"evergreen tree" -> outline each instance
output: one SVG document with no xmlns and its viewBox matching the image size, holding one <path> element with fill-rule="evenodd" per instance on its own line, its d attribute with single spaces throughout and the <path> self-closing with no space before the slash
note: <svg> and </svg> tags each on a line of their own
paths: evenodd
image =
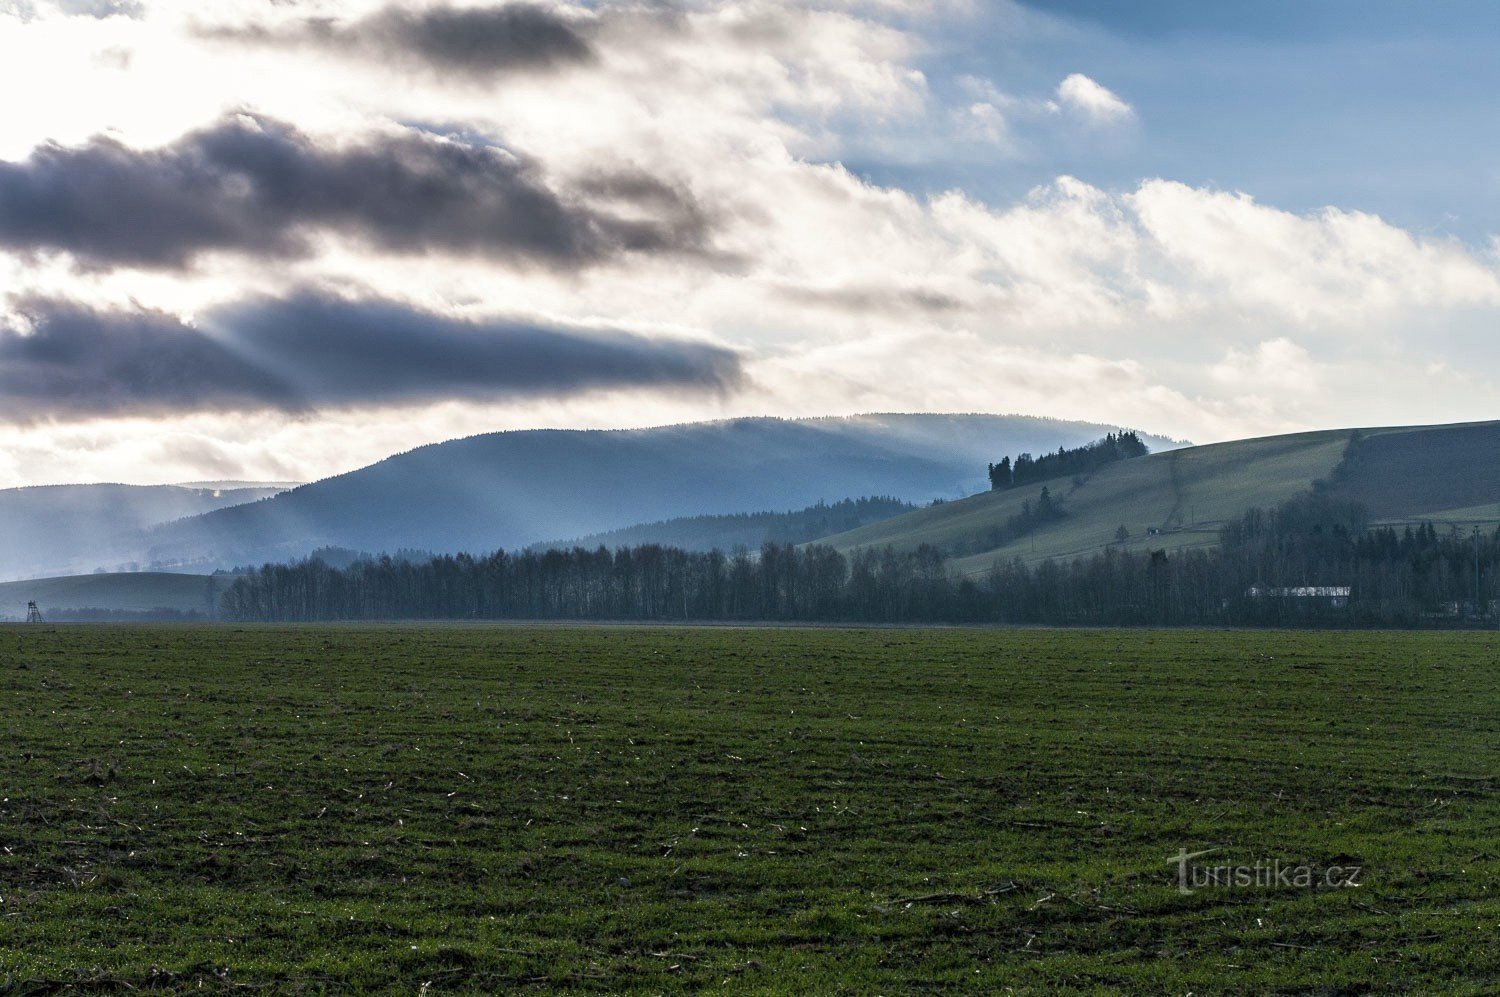
<svg viewBox="0 0 1500 997">
<path fill-rule="evenodd" d="M 1071 450 L 1060 446 L 1056 452 L 1044 454 L 1038 458 L 1029 453 L 1021 453 L 1011 464 L 1009 457 L 987 467 L 992 490 L 1019 486 L 1032 482 L 1071 475 L 1077 477 L 1085 475 L 1109 463 L 1146 455 L 1149 450 L 1134 431 L 1123 431 L 1118 434 L 1111 432 L 1101 439 Z"/>
</svg>

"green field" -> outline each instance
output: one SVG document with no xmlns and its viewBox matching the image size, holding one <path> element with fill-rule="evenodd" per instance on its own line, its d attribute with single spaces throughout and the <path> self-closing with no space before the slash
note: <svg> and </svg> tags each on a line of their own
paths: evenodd
<svg viewBox="0 0 1500 997">
<path fill-rule="evenodd" d="M 1337 993 L 1384 989 L 1493 994 L 1500 986 L 1500 683 L 1494 634 L 502 627 L 43 627 L 0 627 L 0 695 L 7 735 L 0 757 L 0 994 L 82 989 L 499 990 L 545 985 L 597 991 L 689 989 L 902 992 L 925 988 Z M 1356 888 L 1208 886 L 1183 894 L 1170 855 L 1216 847 L 1205 863 L 1362 867 Z"/>
</svg>

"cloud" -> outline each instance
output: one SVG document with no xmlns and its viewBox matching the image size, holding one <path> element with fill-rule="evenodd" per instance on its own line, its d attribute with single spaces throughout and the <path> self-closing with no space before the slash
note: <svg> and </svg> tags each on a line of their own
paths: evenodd
<svg viewBox="0 0 1500 997">
<path fill-rule="evenodd" d="M 1252 352 L 1233 347 L 1228 350 L 1223 360 L 1211 368 L 1210 373 L 1214 379 L 1238 391 L 1262 394 L 1277 394 L 1306 395 L 1318 389 L 1320 378 L 1318 366 L 1305 348 L 1285 337 L 1260 342 Z"/>
<path fill-rule="evenodd" d="M 1095 124 L 1111 124 L 1126 121 L 1134 116 L 1133 108 L 1111 91 L 1087 76 L 1073 72 L 1058 85 L 1056 95 L 1060 104 L 1081 114 Z"/>
<path fill-rule="evenodd" d="M 41 8 L 52 8 L 66 16 L 79 16 L 101 19 L 118 16 L 136 19 L 142 18 L 145 13 L 144 3 L 139 0 L 49 0 L 40 0 Z M 24 21 L 29 21 L 39 16 L 38 3 L 31 0 L 0 0 L 0 14 L 8 14 Z"/>
<path fill-rule="evenodd" d="M 1000 88 L 993 80 L 970 74 L 960 76 L 956 81 L 958 92 L 967 100 L 950 112 L 957 122 L 959 137 L 987 143 L 1013 155 L 1036 157 L 1047 144 L 1056 143 L 1061 139 L 1074 140 L 1073 133 L 1081 119 L 1084 124 L 1100 131 L 1096 138 L 1116 138 L 1118 134 L 1106 134 L 1101 130 L 1106 126 L 1123 124 L 1135 118 L 1133 109 L 1116 95 L 1087 76 L 1075 73 L 1068 76 L 1052 91 L 1039 93 L 1011 93 Z"/>
<path fill-rule="evenodd" d="M 970 105 L 957 114 L 958 124 L 962 135 L 993 145 L 1002 146 L 1011 140 L 1009 123 L 1004 112 L 993 103 L 981 101 Z"/>
<path fill-rule="evenodd" d="M 567 269 L 591 265 L 628 252 L 702 253 L 708 236 L 706 217 L 689 197 L 647 177 L 635 185 L 648 193 L 632 202 L 628 173 L 615 178 L 613 197 L 633 210 L 628 215 L 595 209 L 552 188 L 533 163 L 501 147 L 409 130 L 374 135 L 336 146 L 323 146 L 287 123 L 263 117 L 234 115 L 158 149 L 138 150 L 102 135 L 77 148 L 43 144 L 22 162 L 0 163 L 0 245 L 23 251 L 65 251 L 86 265 L 184 268 L 205 251 L 234 251 L 274 259 L 311 254 L 313 236 L 321 231 L 354 239 L 368 246 L 395 253 L 445 253 Z"/>
<path fill-rule="evenodd" d="M 797 304 L 851 314 L 886 315 L 896 313 L 938 314 L 960 310 L 966 307 L 966 303 L 955 295 L 935 287 L 904 287 L 894 284 L 878 286 L 840 286 L 786 285 L 775 289 L 780 296 Z"/>
<path fill-rule="evenodd" d="M 595 55 L 578 22 L 540 5 L 513 3 L 499 6 L 477 7 L 435 6 L 414 10 L 393 5 L 353 21 L 310 17 L 282 27 L 218 27 L 199 29 L 202 36 L 216 40 L 278 46 L 312 46 L 343 54 L 381 61 L 397 60 L 448 74 L 485 78 L 501 73 L 544 70 L 590 62 Z"/>
<path fill-rule="evenodd" d="M 1122 201 L 1137 227 L 1135 238 L 1163 259 L 1162 280 L 1210 305 L 1227 303 L 1304 326 L 1341 326 L 1397 316 L 1409 321 L 1421 309 L 1500 307 L 1500 270 L 1455 240 L 1418 237 L 1371 214 L 1328 208 L 1309 214 L 1297 214 L 1261 204 L 1246 194 L 1202 189 L 1171 181 L 1149 180 Z"/>
<path fill-rule="evenodd" d="M 147 310 L 123 313 L 103 313 L 60 302 L 30 302 L 21 306 L 32 329 L 0 329 L 0 415 L 11 422 L 56 416 L 185 411 L 216 405 L 228 408 L 271 406 L 287 408 L 294 402 L 286 386 L 245 361 L 223 345 L 165 313 Z"/>
<path fill-rule="evenodd" d="M 65 301 L 35 300 L 20 304 L 25 326 L 0 327 L 0 417 L 10 422 L 210 411 L 301 411 L 461 399 L 480 400 L 569 395 L 593 390 L 663 387 L 713 393 L 732 389 L 743 379 L 738 354 L 707 343 L 520 321 L 463 319 L 432 313 L 387 300 L 354 300 L 312 290 L 287 296 L 252 299 L 218 309 L 192 325 L 168 313 L 150 309 L 98 310 Z"/>
<path fill-rule="evenodd" d="M 920 0 L 587 0 L 541 0 L 585 43 L 587 56 L 443 69 L 382 12 L 430 8 L 387 0 L 150 2 L 149 19 L 62 17 L 38 0 L 34 24 L 0 23 L 13 58 L 0 63 L 10 91 L 42 95 L 9 109 L 0 162 L 0 284 L 129 315 L 125 300 L 194 318 L 189 329 L 247 359 L 215 303 L 305 286 L 389 288 L 435 312 L 461 301 L 466 309 L 637 329 L 700 328 L 743 350 L 748 386 L 728 394 L 641 390 L 625 406 L 610 392 L 381 404 L 289 418 L 284 407 L 231 416 L 207 407 L 161 417 L 0 428 L 0 481 L 124 475 L 231 476 L 216 464 L 197 472 L 150 449 L 170 434 L 221 441 L 250 474 L 268 474 L 268 454 L 308 479 L 429 441 L 499 428 L 552 425 L 616 426 L 770 412 L 1014 409 L 1140 425 L 1202 440 L 1337 423 L 1479 418 L 1492 409 L 1500 363 L 1485 346 L 1500 306 L 1500 242 L 1461 243 L 1354 211 L 1282 209 L 1240 193 L 1136 177 L 1128 160 L 1095 161 L 1089 150 L 1129 140 L 1133 124 L 1096 81 L 1054 71 L 1008 47 L 976 60 L 950 45 L 969 22 L 943 26 Z M 209 17 L 277 35 L 264 44 L 209 44 L 192 27 Z M 275 363 L 255 361 L 295 410 L 317 395 Z M 308 14 L 329 14 L 333 43 L 302 40 Z M 546 225 L 513 227 L 501 209 L 515 200 Z M 1052 176 L 1063 163 L 1105 179 L 1100 186 Z M 128 70 L 102 66 L 101 52 L 134 52 Z M 258 111 L 196 132 L 228 106 Z M 1317 376 L 1310 390 L 1282 389 L 1301 370 Z M 26 446 L 56 440 L 53 459 Z M 85 166 L 102 174 L 86 197 Z M 230 158 L 208 135 L 236 145 Z"/>
<path fill-rule="evenodd" d="M 145 7 L 141 0 L 54 0 L 56 7 L 64 14 L 76 16 L 85 16 L 102 19 L 114 16 L 121 16 L 131 18 L 142 18 L 145 13 Z"/>
</svg>

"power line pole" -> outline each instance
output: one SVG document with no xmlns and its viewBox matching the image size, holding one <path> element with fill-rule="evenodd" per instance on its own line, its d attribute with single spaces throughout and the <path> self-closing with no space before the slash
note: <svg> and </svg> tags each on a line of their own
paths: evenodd
<svg viewBox="0 0 1500 997">
<path fill-rule="evenodd" d="M 1482 615 L 1480 600 L 1480 541 L 1479 528 L 1476 524 L 1473 528 L 1474 550 L 1474 608 L 1475 616 L 1478 617 Z"/>
</svg>

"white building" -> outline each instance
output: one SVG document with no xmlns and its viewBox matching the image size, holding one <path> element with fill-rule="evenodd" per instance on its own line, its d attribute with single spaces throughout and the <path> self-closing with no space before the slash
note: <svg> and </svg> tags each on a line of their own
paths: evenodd
<svg viewBox="0 0 1500 997">
<path fill-rule="evenodd" d="M 1347 604 L 1351 594 L 1351 586 L 1317 586 L 1271 587 L 1252 586 L 1246 593 L 1250 598 L 1268 598 L 1324 600 L 1333 608 L 1341 608 Z"/>
</svg>

